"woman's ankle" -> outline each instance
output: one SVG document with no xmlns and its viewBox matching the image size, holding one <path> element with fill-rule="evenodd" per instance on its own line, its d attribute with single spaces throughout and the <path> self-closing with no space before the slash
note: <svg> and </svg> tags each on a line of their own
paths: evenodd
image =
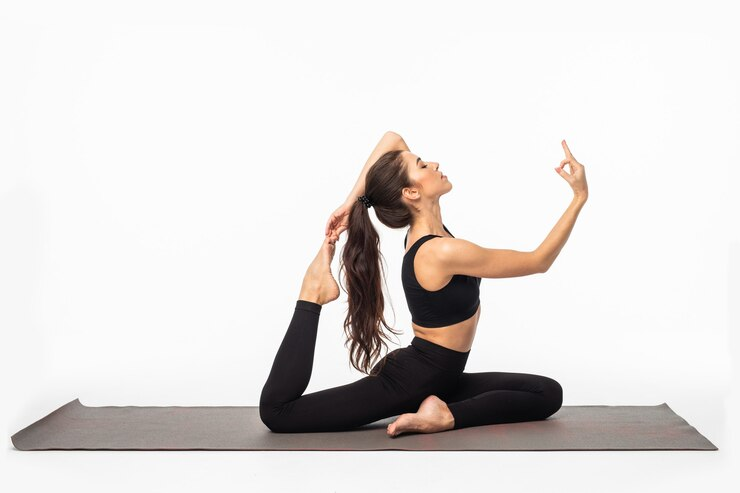
<svg viewBox="0 0 740 493">
<path fill-rule="evenodd" d="M 319 302 L 320 299 L 318 294 L 312 293 L 307 293 L 301 292 L 301 293 L 298 298 L 300 300 L 318 304 L 322 305 L 324 304 Z"/>
</svg>

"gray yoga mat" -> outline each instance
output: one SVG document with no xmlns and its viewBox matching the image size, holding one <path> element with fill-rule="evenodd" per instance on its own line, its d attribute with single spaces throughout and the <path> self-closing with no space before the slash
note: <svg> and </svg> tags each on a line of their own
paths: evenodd
<svg viewBox="0 0 740 493">
<path fill-rule="evenodd" d="M 547 420 L 482 426 L 430 434 L 412 433 L 391 438 L 386 435 L 386 426 L 396 418 L 387 418 L 351 431 L 285 434 L 271 432 L 260 420 L 258 408 L 253 406 L 186 407 L 136 406 L 86 406 L 76 399 L 13 435 L 12 442 L 18 450 L 338 450 L 499 450 L 503 451 L 566 450 L 719 450 L 713 444 L 673 411 L 666 403 L 653 406 L 608 406 L 604 405 L 564 406 Z"/>
</svg>

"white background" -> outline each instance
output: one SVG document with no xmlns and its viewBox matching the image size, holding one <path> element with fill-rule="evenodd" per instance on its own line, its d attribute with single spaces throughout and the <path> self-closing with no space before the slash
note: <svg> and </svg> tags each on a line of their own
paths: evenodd
<svg viewBox="0 0 740 493">
<path fill-rule="evenodd" d="M 0 325 L 2 336 L 2 419 L 6 440 L 0 486 L 85 491 L 200 491 L 206 488 L 255 488 L 259 491 L 350 491 L 479 490 L 660 491 L 729 490 L 738 484 L 728 465 L 737 459 L 738 371 L 737 367 L 740 284 L 740 205 L 737 194 L 740 123 L 738 36 L 730 2 L 456 2 L 176 2 L 2 2 L 0 12 Z M 318 250 L 329 214 L 345 199 L 375 144 L 387 129 L 401 134 L 415 154 L 440 164 L 454 189 L 441 200 L 444 221 L 454 235 L 490 248 L 535 249 L 571 202 L 571 188 L 553 169 L 563 157 L 562 138 L 586 169 L 590 196 L 560 257 L 546 274 L 513 279 L 484 279 L 481 289 L 482 315 L 466 371 L 512 371 L 551 375 L 564 387 L 564 405 L 656 405 L 664 402 L 720 448 L 718 452 L 217 452 L 20 452 L 12 448 L 11 435 L 78 396 L 85 405 L 255 405 L 291 316 L 305 270 Z M 350 367 L 341 326 L 347 306 L 344 290 L 339 300 L 323 307 L 310 392 L 351 382 L 364 376 Z M 399 277 L 404 233 L 381 225 L 371 212 L 380 234 L 387 275 L 386 320 L 405 332 L 391 349 L 409 344 L 413 334 Z M 343 236 L 332 267 L 337 273 Z"/>
</svg>

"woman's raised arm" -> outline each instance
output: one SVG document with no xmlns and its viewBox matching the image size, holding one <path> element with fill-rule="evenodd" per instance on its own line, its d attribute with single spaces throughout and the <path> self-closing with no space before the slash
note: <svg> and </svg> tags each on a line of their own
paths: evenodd
<svg viewBox="0 0 740 493">
<path fill-rule="evenodd" d="M 368 158 L 352 190 L 345 201 L 347 203 L 353 203 L 359 196 L 364 194 L 365 178 L 370 167 L 385 153 L 392 150 L 403 150 L 408 151 L 410 150 L 401 136 L 395 132 L 387 131 L 382 137 Z"/>
<path fill-rule="evenodd" d="M 577 218 L 588 197 L 588 186 L 585 174 L 585 167 L 574 158 L 565 140 L 561 140 L 561 144 L 564 150 L 566 157 L 555 170 L 559 174 L 568 182 L 574 192 L 574 196 L 571 203 L 543 242 L 534 252 L 540 257 L 544 267 L 543 272 L 546 272 L 555 260 L 568 239 Z M 568 163 L 571 171 L 570 175 L 564 168 Z"/>
<path fill-rule="evenodd" d="M 352 190 L 345 200 L 330 216 L 325 225 L 325 236 L 332 236 L 332 243 L 336 242 L 341 234 L 348 226 L 348 218 L 351 207 L 358 198 L 365 193 L 365 179 L 369 169 L 382 155 L 391 150 L 401 150 L 410 151 L 402 137 L 398 134 L 389 130 L 383 136 L 373 150 L 366 162 Z"/>
</svg>

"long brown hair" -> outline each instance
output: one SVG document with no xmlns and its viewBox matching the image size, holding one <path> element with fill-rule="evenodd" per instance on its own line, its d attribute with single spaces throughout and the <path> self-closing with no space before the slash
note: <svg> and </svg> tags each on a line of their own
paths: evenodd
<svg viewBox="0 0 740 493">
<path fill-rule="evenodd" d="M 347 239 L 341 256 L 340 273 L 344 270 L 348 296 L 348 309 L 344 324 L 344 330 L 347 337 L 345 347 L 350 343 L 350 361 L 353 367 L 366 374 L 377 375 L 382 368 L 377 365 L 368 371 L 381 353 L 381 346 L 387 347 L 383 339 L 390 340 L 383 330 L 381 324 L 392 333 L 398 335 L 386 322 L 384 316 L 384 298 L 381 284 L 382 274 L 381 253 L 379 249 L 379 235 L 370 218 L 370 210 L 358 199 L 350 209 Z M 403 188 L 412 186 L 402 156 L 403 150 L 394 150 L 384 153 L 370 168 L 366 176 L 365 194 L 369 199 L 379 221 L 390 228 L 402 228 L 411 224 L 413 214 L 401 198 Z"/>
</svg>

